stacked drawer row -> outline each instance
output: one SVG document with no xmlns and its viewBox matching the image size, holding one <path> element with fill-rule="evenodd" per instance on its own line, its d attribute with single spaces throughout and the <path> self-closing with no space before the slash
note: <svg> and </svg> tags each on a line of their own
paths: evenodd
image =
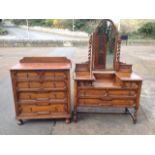
<svg viewBox="0 0 155 155">
<path fill-rule="evenodd" d="M 19 115 L 25 116 L 32 115 L 40 116 L 45 115 L 49 115 L 58 114 L 56 115 L 63 114 L 69 114 L 70 112 L 69 99 L 69 71 L 50 71 L 46 70 L 42 71 L 35 70 L 31 71 L 12 71 L 12 76 L 14 87 L 15 97 L 18 116 Z"/>
<path fill-rule="evenodd" d="M 125 82 L 122 87 L 103 88 L 101 87 L 86 87 L 82 86 L 84 87 L 79 86 L 78 88 L 77 95 L 77 105 L 80 106 L 84 106 L 97 107 L 101 106 L 102 107 L 123 107 L 135 107 L 137 103 L 138 95 L 139 88 L 138 83 L 130 82 Z"/>
</svg>

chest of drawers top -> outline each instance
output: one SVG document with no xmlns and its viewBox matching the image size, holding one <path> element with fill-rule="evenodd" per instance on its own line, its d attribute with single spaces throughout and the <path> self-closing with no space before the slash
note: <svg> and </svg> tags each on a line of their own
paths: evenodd
<svg viewBox="0 0 155 155">
<path fill-rule="evenodd" d="M 21 61 L 10 69 L 13 70 L 69 70 L 71 68 L 71 64 L 70 60 L 69 60 L 65 57 L 24 57 L 24 58 L 20 60 Z"/>
</svg>

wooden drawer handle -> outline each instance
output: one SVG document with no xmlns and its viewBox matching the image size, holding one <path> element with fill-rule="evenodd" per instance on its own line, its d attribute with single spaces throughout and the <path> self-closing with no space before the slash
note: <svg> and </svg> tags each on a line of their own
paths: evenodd
<svg viewBox="0 0 155 155">
<path fill-rule="evenodd" d="M 46 101 L 50 100 L 50 98 L 37 98 L 36 101 Z"/>
<path fill-rule="evenodd" d="M 104 97 L 109 95 L 107 93 L 102 95 Z"/>
<path fill-rule="evenodd" d="M 114 100 L 110 97 L 109 98 L 105 97 L 106 98 L 102 97 L 104 98 L 100 98 L 100 100 L 110 101 Z"/>
<path fill-rule="evenodd" d="M 48 103 L 37 103 L 34 105 L 39 106 L 48 106 L 52 104 Z"/>
<path fill-rule="evenodd" d="M 112 106 L 114 104 L 107 104 L 99 103 L 99 106 Z"/>
<path fill-rule="evenodd" d="M 36 113 L 40 115 L 50 114 L 50 111 L 41 111 L 39 112 Z"/>
</svg>

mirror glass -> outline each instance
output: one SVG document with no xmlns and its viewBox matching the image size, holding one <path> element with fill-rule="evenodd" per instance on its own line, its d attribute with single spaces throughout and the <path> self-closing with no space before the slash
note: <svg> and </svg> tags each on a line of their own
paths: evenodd
<svg viewBox="0 0 155 155">
<path fill-rule="evenodd" d="M 113 69 L 115 50 L 115 34 L 114 32 L 112 23 L 109 21 L 103 20 L 100 24 L 97 29 L 97 35 L 96 39 L 99 40 L 95 43 L 98 43 L 98 47 L 96 53 L 97 51 L 96 60 L 97 58 L 96 63 L 97 61 L 96 66 L 99 69 Z"/>
</svg>

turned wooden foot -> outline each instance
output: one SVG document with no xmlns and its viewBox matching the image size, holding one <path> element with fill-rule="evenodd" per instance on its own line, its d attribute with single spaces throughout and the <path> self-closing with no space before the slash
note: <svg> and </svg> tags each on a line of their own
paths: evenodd
<svg viewBox="0 0 155 155">
<path fill-rule="evenodd" d="M 65 120 L 66 124 L 70 124 L 70 122 L 71 122 L 69 118 L 68 118 Z"/>
<path fill-rule="evenodd" d="M 17 120 L 17 124 L 19 125 L 23 125 L 24 124 L 23 120 Z"/>
</svg>

